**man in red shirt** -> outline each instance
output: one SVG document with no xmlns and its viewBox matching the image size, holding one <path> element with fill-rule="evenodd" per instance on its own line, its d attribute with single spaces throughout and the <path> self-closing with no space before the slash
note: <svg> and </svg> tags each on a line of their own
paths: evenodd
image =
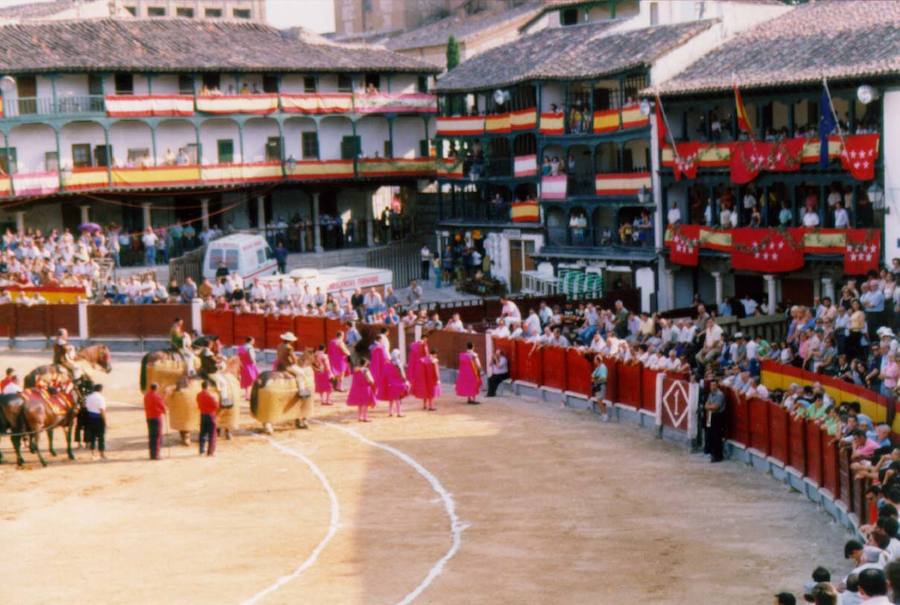
<svg viewBox="0 0 900 605">
<path fill-rule="evenodd" d="M 7 368 L 4 378 L 0 382 L 0 393 L 2 393 L 3 389 L 10 383 L 12 382 L 15 375 L 15 372 L 13 368 Z"/>
<path fill-rule="evenodd" d="M 205 379 L 202 383 L 202 389 L 196 398 L 201 415 L 201 422 L 199 440 L 199 454 L 203 455 L 208 441 L 209 446 L 207 452 L 209 456 L 214 456 L 216 443 L 216 415 L 219 408 L 219 402 L 216 396 L 209 391 L 209 384 Z"/>
<path fill-rule="evenodd" d="M 150 460 L 159 460 L 161 447 L 162 435 L 163 418 L 167 411 L 166 405 L 162 396 L 159 392 L 159 388 L 157 383 L 152 383 L 149 388 L 144 397 L 144 402 L 145 414 L 148 428 Z"/>
</svg>

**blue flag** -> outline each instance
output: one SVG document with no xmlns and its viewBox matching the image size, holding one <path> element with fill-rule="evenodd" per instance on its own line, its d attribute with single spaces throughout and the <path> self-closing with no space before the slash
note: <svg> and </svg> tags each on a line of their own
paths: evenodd
<svg viewBox="0 0 900 605">
<path fill-rule="evenodd" d="M 823 84 L 820 100 L 820 113 L 821 115 L 819 125 L 820 151 L 819 165 L 823 168 L 827 168 L 829 164 L 829 144 L 828 137 L 834 130 L 837 125 L 835 119 L 829 100 L 829 96 Z"/>
</svg>

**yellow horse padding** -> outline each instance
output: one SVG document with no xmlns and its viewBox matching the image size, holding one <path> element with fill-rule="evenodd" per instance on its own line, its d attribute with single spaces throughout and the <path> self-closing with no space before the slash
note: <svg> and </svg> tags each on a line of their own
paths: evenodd
<svg viewBox="0 0 900 605">
<path fill-rule="evenodd" d="M 200 414 L 197 402 L 197 397 L 201 389 L 202 378 L 194 377 L 182 388 L 176 388 L 167 398 L 166 402 L 169 410 L 170 426 L 174 431 L 197 431 L 200 427 Z M 233 407 L 220 409 L 217 418 L 218 427 L 236 431 L 239 424 L 242 401 L 240 385 L 236 378 L 230 374 L 222 374 L 228 383 Z M 210 389 L 221 402 L 221 397 L 214 385 L 210 384 Z"/>
<path fill-rule="evenodd" d="M 147 364 L 146 373 L 147 375 L 146 386 L 156 382 L 159 386 L 161 392 L 168 386 L 175 385 L 181 377 L 185 375 L 185 365 L 179 356 L 174 358 L 166 358 Z"/>
<path fill-rule="evenodd" d="M 298 387 L 292 376 L 288 378 L 276 377 L 269 380 L 263 388 L 253 387 L 257 394 L 257 402 L 256 409 L 252 411 L 255 419 L 262 423 L 277 423 L 300 419 L 306 419 L 311 418 L 315 394 L 301 399 L 297 394 Z M 311 367 L 302 368 L 304 376 L 303 387 L 314 393 L 314 376 Z"/>
</svg>

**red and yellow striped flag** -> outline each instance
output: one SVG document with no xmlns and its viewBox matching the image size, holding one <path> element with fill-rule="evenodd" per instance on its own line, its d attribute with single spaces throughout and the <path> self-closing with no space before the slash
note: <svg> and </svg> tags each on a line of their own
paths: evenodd
<svg viewBox="0 0 900 605">
<path fill-rule="evenodd" d="M 746 111 L 738 85 L 735 82 L 734 87 L 737 124 L 740 130 L 748 134 L 752 134 L 753 131 Z"/>
</svg>

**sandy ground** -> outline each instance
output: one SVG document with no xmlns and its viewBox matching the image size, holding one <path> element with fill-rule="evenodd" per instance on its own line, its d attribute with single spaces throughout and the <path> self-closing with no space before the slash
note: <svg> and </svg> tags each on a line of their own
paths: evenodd
<svg viewBox="0 0 900 605">
<path fill-rule="evenodd" d="M 281 429 L 273 438 L 280 448 L 256 433 L 252 418 L 245 416 L 246 433 L 221 443 L 216 458 L 198 457 L 195 449 L 171 445 L 160 462 L 147 461 L 146 430 L 137 387 L 137 357 L 114 355 L 115 371 L 104 380 L 109 401 L 108 462 L 94 462 L 80 449 L 75 462 L 65 461 L 63 452 L 44 470 L 29 453 L 25 469 L 16 470 L 8 438 L 1 443 L 5 462 L 0 468 L 0 569 L 4 569 L 3 603 L 244 603 L 271 587 L 261 603 L 399 604 L 419 587 L 418 603 L 587 603 L 769 603 L 777 590 L 797 590 L 819 563 L 845 574 L 848 565 L 839 558 L 846 533 L 801 496 L 736 463 L 712 465 L 635 427 L 599 423 L 595 416 L 533 401 L 498 399 L 474 408 L 444 396 L 435 414 L 408 407 L 406 418 L 387 418 L 385 407 L 377 408 L 372 424 L 360 425 L 345 405 L 318 409 L 320 421 L 307 431 Z M 463 527 L 459 549 L 442 569 L 433 569 L 452 547 L 451 526 L 444 501 L 426 477 L 429 472 L 450 495 Z M 27 371 L 47 357 L 3 353 L 0 364 Z M 306 562 L 306 570 L 273 586 Z M 388 452 L 356 436 L 395 448 Z M 301 459 L 305 457 L 321 472 L 321 478 Z M 337 506 L 333 509 L 326 484 L 333 490 Z M 332 520 L 337 528 L 325 546 Z"/>
</svg>

